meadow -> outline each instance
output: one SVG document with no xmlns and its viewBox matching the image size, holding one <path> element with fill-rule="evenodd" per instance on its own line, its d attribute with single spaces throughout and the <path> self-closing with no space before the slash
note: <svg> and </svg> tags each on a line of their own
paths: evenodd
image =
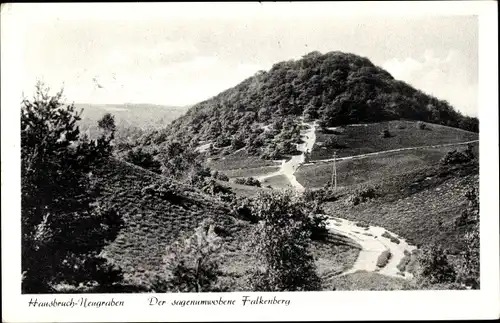
<svg viewBox="0 0 500 323">
<path fill-rule="evenodd" d="M 311 154 L 310 160 L 332 159 L 335 151 L 338 157 L 352 156 L 387 150 L 409 147 L 429 146 L 450 143 L 456 143 L 470 141 L 478 139 L 478 134 L 460 129 L 441 125 L 421 122 L 419 123 L 425 124 L 425 129 L 418 129 L 419 122 L 412 121 L 397 120 L 391 121 L 358 125 L 350 125 L 339 127 L 330 133 L 326 133 L 321 131 L 317 131 L 317 142 Z M 329 140 L 336 140 L 339 147 L 332 145 L 324 145 Z M 388 129 L 390 136 L 384 138 L 381 134 L 384 129 Z"/>
</svg>

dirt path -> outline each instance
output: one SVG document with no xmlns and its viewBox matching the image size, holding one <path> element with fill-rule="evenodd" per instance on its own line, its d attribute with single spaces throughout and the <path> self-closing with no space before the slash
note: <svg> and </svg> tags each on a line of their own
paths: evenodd
<svg viewBox="0 0 500 323">
<path fill-rule="evenodd" d="M 377 272 L 389 276 L 411 279 L 412 275 L 407 272 L 400 272 L 397 266 L 404 257 L 406 252 L 410 252 L 417 247 L 410 245 L 403 239 L 381 227 L 371 226 L 364 228 L 356 225 L 354 222 L 340 218 L 329 218 L 327 226 L 332 233 L 348 237 L 361 246 L 361 250 L 356 261 L 351 269 L 339 275 L 346 275 L 357 271 L 364 270 L 371 272 Z M 305 161 L 305 152 L 311 152 L 316 141 L 316 132 L 317 122 L 312 122 L 308 123 L 302 122 L 308 128 L 300 132 L 304 143 L 297 145 L 297 148 L 302 154 L 293 156 L 289 161 L 282 160 L 280 168 L 278 171 L 257 178 L 262 181 L 273 176 L 284 175 L 295 189 L 300 192 L 304 192 L 304 187 L 299 183 L 294 175 L 296 171 Z M 386 265 L 380 268 L 376 265 L 379 257 L 384 251 L 388 251 L 391 255 L 389 260 Z M 338 160 L 365 157 L 390 152 L 390 151 L 384 151 L 356 156 L 352 156 L 336 159 Z M 423 147 L 416 147 L 412 148 L 404 148 L 391 151 L 396 151 L 422 148 Z M 383 236 L 386 232 L 397 239 L 392 239 Z"/>
<path fill-rule="evenodd" d="M 371 272 L 377 272 L 389 276 L 410 279 L 413 277 L 411 273 L 406 272 L 401 272 L 397 267 L 405 255 L 405 251 L 411 253 L 416 247 L 409 244 L 403 239 L 381 227 L 373 226 L 363 227 L 357 226 L 354 222 L 339 218 L 329 218 L 327 227 L 331 232 L 345 236 L 353 240 L 362 247 L 357 259 L 352 268 L 339 275 L 346 275 L 358 271 L 363 270 Z M 391 256 L 388 262 L 384 267 L 380 268 L 377 265 L 378 257 L 385 251 L 389 251 Z M 390 238 L 381 236 L 386 232 L 397 239 L 391 240 Z"/>
<path fill-rule="evenodd" d="M 306 129 L 301 131 L 301 135 L 304 142 L 300 144 L 297 144 L 297 150 L 301 152 L 301 154 L 292 156 L 290 160 L 286 161 L 286 160 L 281 161 L 280 169 L 276 172 L 275 172 L 258 177 L 256 178 L 261 181 L 274 176 L 284 175 L 295 189 L 300 192 L 303 192 L 305 189 L 297 180 L 294 174 L 300 165 L 304 164 L 305 160 L 305 153 L 308 152 L 310 153 L 316 141 L 316 129 L 317 123 L 315 122 L 306 123 L 301 121 L 301 125 L 309 127 Z"/>
</svg>

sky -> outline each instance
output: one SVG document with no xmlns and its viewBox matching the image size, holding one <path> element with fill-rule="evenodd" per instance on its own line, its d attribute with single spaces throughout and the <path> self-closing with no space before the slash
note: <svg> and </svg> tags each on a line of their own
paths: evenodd
<svg viewBox="0 0 500 323">
<path fill-rule="evenodd" d="M 195 3 L 181 4 L 148 4 L 140 5 L 131 3 L 112 6 L 103 4 L 80 5 L 30 4 L 23 8 L 23 29 L 19 38 L 22 48 L 20 60 L 24 69 L 22 85 L 25 94 L 31 94 L 36 80 L 40 79 L 54 88 L 64 87 L 65 97 L 79 103 L 150 103 L 166 105 L 190 105 L 209 98 L 251 76 L 260 70 L 268 70 L 273 64 L 283 60 L 296 59 L 312 51 L 344 51 L 367 57 L 375 64 L 387 70 L 397 79 L 403 80 L 427 93 L 448 101 L 464 114 L 476 116 L 478 95 L 478 22 L 476 16 L 466 15 L 413 14 L 411 8 L 404 14 L 377 14 L 363 6 L 346 8 L 324 3 L 263 3 L 213 4 L 209 6 Z"/>
</svg>

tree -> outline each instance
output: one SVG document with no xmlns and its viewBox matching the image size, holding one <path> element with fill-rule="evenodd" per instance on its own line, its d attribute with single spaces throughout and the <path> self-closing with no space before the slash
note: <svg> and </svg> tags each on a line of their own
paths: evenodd
<svg viewBox="0 0 500 323">
<path fill-rule="evenodd" d="M 200 163 L 197 161 L 198 153 L 194 149 L 190 149 L 189 147 L 185 149 L 180 142 L 175 140 L 168 143 L 163 151 L 160 152 L 160 156 L 162 164 L 161 170 L 163 174 L 174 177 L 178 179 L 182 179 L 188 175 L 189 171 L 196 167 L 201 167 Z"/>
<path fill-rule="evenodd" d="M 164 261 L 165 265 L 165 277 L 158 277 L 153 287 L 155 292 L 166 292 L 170 291 L 179 292 L 203 292 L 218 291 L 217 283 L 218 271 L 217 253 L 221 246 L 221 240 L 214 232 L 214 228 L 211 224 L 207 229 L 202 225 L 196 231 L 194 235 L 176 242 L 167 249 Z"/>
<path fill-rule="evenodd" d="M 98 127 L 110 133 L 114 133 L 116 129 L 116 127 L 114 117 L 112 114 L 108 113 L 107 113 L 99 120 L 98 121 Z"/>
<path fill-rule="evenodd" d="M 62 90 L 53 96 L 49 96 L 49 89 L 38 82 L 33 100 L 23 99 L 21 106 L 21 167 L 22 271 L 23 275 L 22 286 L 23 293 L 52 293 L 58 284 L 63 283 L 75 286 L 80 284 L 91 285 L 110 285 L 121 280 L 121 272 L 109 264 L 99 256 L 100 251 L 116 237 L 123 223 L 121 217 L 112 209 L 105 209 L 96 202 L 97 192 L 91 179 L 91 171 L 111 154 L 110 138 L 101 137 L 94 141 L 80 135 L 77 121 L 81 120 L 73 105 L 65 106 L 62 102 Z"/>
<path fill-rule="evenodd" d="M 310 212 L 307 205 L 303 199 L 288 192 L 278 192 L 274 193 L 261 193 L 255 200 L 253 204 L 255 216 L 262 220 L 256 239 L 257 243 L 256 252 L 264 270 L 257 270 L 252 278 L 253 289 L 259 291 L 308 291 L 321 289 L 321 282 L 315 270 L 314 259 L 309 249 L 311 238 L 310 222 L 309 218 Z"/>
<path fill-rule="evenodd" d="M 421 270 L 419 275 L 421 283 L 439 284 L 454 283 L 456 278 L 456 272 L 455 270 L 448 260 L 448 255 L 447 251 L 436 245 L 428 248 L 424 249 L 420 257 L 419 256 Z"/>
</svg>

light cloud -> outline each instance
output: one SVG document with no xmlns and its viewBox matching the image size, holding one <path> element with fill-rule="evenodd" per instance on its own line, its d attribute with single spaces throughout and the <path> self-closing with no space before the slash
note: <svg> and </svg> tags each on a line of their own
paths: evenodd
<svg viewBox="0 0 500 323">
<path fill-rule="evenodd" d="M 251 76 L 259 70 L 267 70 L 275 63 L 292 58 L 297 59 L 309 52 L 316 50 L 323 52 L 336 51 L 350 52 L 367 57 L 376 64 L 387 69 L 396 77 L 451 103 L 466 113 L 475 114 L 477 90 L 477 18 L 470 16 L 413 18 L 409 17 L 354 17 L 335 16 L 336 11 L 318 3 L 318 11 L 299 10 L 293 19 L 282 11 L 289 5 L 252 5 L 255 11 L 238 8 L 245 13 L 238 17 L 221 10 L 218 15 L 200 11 L 201 16 L 195 18 L 187 7 L 181 10 L 185 14 L 150 16 L 144 15 L 138 20 L 136 10 L 128 11 L 126 17 L 111 19 L 99 17 L 76 19 L 82 15 L 80 11 L 53 16 L 35 12 L 30 16 L 18 38 L 24 42 L 23 57 L 24 90 L 30 93 L 37 78 L 42 78 L 51 86 L 58 87 L 64 82 L 66 97 L 77 102 L 100 103 L 145 102 L 170 105 L 191 104 L 207 99 Z M 97 78 L 104 88 L 97 88 L 92 78 Z"/>
<path fill-rule="evenodd" d="M 462 113 L 473 116 L 477 116 L 477 105 L 478 85 L 477 78 L 466 70 L 466 59 L 464 55 L 456 50 L 450 50 L 445 57 L 439 57 L 431 50 L 426 50 L 423 54 L 420 59 L 409 57 L 402 59 L 396 58 L 389 60 L 381 66 L 386 69 L 396 78 L 404 81 L 427 93 L 446 100 Z"/>
</svg>

